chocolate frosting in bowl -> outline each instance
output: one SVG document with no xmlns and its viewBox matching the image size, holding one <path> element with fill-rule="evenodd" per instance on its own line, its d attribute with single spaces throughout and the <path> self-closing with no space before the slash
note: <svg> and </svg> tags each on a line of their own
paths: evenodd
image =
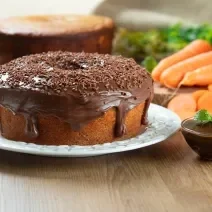
<svg viewBox="0 0 212 212">
<path fill-rule="evenodd" d="M 15 114 L 22 114 L 26 120 L 26 135 L 30 138 L 35 138 L 39 136 L 39 128 L 37 125 L 37 115 L 40 114 L 48 116 L 54 116 L 70 124 L 73 130 L 78 131 L 85 125 L 91 121 L 101 116 L 107 111 L 112 108 L 116 108 L 116 123 L 114 132 L 116 137 L 122 136 L 125 132 L 125 116 L 129 110 L 145 101 L 145 106 L 141 125 L 146 125 L 146 116 L 153 92 L 153 82 L 148 73 L 133 60 L 124 58 L 120 56 L 103 55 L 83 53 L 55 52 L 45 53 L 22 57 L 0 67 L 0 104 L 10 110 Z"/>
</svg>

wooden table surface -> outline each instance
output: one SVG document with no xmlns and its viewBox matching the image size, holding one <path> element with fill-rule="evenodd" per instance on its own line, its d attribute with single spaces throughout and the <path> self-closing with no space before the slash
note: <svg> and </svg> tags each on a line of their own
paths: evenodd
<svg viewBox="0 0 212 212">
<path fill-rule="evenodd" d="M 179 132 L 168 140 L 158 144 L 145 148 L 133 151 L 96 157 L 84 158 L 53 158 L 33 156 L 3 151 L 0 151 L 0 212 L 89 212 L 149 212 L 179 212 L 183 211 L 190 212 L 212 212 L 212 163 L 208 162 L 200 161 L 194 152 L 189 148 L 180 132 Z"/>
</svg>

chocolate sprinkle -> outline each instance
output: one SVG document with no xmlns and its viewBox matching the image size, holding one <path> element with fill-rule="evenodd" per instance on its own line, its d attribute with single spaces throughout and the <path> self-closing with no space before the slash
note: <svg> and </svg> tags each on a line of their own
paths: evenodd
<svg viewBox="0 0 212 212">
<path fill-rule="evenodd" d="M 24 115 L 26 122 L 25 134 L 31 141 L 36 140 L 39 136 L 39 128 L 37 120 L 39 114 L 56 117 L 69 124 L 72 130 L 78 131 L 84 126 L 93 120 L 104 115 L 104 113 L 112 108 L 116 108 L 116 121 L 114 129 L 114 137 L 120 137 L 126 133 L 125 119 L 128 112 L 134 107 L 142 103 L 145 103 L 143 114 L 141 114 L 141 128 L 147 126 L 147 112 L 153 93 L 153 81 L 147 72 L 132 59 L 128 59 L 118 56 L 83 53 L 57 52 L 49 52 L 45 53 L 32 55 L 16 59 L 0 67 L 0 105 L 9 109 L 16 115 Z M 2 136 L 4 134 L 2 129 Z"/>
<path fill-rule="evenodd" d="M 86 96 L 90 96 L 100 91 L 107 91 L 131 89 L 136 88 L 140 88 L 143 82 L 149 77 L 147 72 L 132 59 L 127 59 L 120 56 L 103 55 L 86 53 L 74 53 L 57 51 L 59 52 L 51 52 L 21 57 L 1 66 L 0 69 L 0 87 L 5 88 L 17 88 L 21 90 L 29 90 L 49 94 L 64 95 L 67 93 L 74 92 Z"/>
</svg>

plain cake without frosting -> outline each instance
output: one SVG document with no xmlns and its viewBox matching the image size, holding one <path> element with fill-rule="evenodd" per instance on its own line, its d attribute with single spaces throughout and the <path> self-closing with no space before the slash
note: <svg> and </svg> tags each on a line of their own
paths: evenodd
<svg viewBox="0 0 212 212">
<path fill-rule="evenodd" d="M 95 52 L 100 53 L 111 53 L 113 36 L 115 27 L 112 19 L 108 17 L 89 15 L 38 15 L 36 16 L 31 16 L 11 17 L 0 20 L 0 64 L 5 63 L 15 58 L 26 55 L 51 51 L 56 51 L 60 50 L 62 51 L 81 52 L 81 51 L 93 53 Z"/>
</svg>

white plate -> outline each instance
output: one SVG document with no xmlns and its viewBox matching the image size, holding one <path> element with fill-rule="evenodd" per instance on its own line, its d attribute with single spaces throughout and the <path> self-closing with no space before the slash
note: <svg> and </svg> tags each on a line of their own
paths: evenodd
<svg viewBox="0 0 212 212">
<path fill-rule="evenodd" d="M 140 148 L 154 144 L 163 141 L 175 133 L 180 127 L 181 122 L 178 116 L 169 110 L 160 106 L 151 103 L 148 114 L 149 126 L 146 132 L 133 138 L 121 141 L 110 143 L 106 143 L 101 145 L 85 146 L 75 146 L 77 145 L 70 146 L 64 145 L 56 146 L 38 145 L 30 143 L 30 144 L 23 142 L 17 142 L 13 141 L 0 137 L 0 149 L 24 153 L 40 155 L 62 157 L 79 157 L 94 156 L 106 154 L 110 153 L 121 152 Z"/>
</svg>

